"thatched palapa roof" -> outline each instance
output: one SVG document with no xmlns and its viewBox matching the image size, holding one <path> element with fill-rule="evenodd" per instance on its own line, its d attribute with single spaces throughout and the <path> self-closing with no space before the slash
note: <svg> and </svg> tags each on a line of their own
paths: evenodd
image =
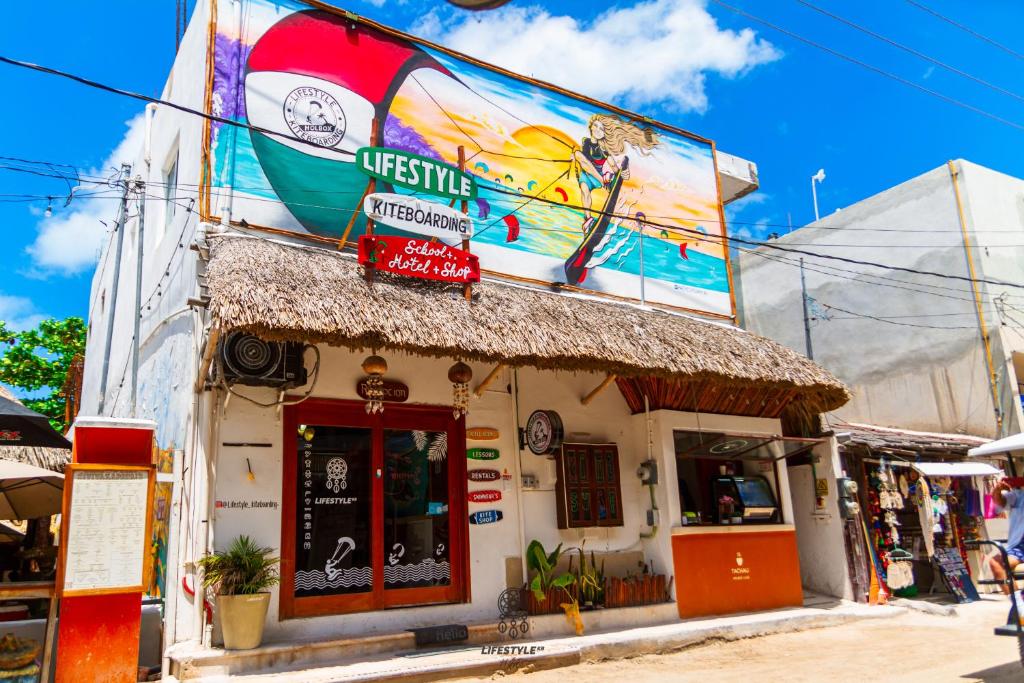
<svg viewBox="0 0 1024 683">
<path fill-rule="evenodd" d="M 0 459 L 14 461 L 35 466 L 57 472 L 63 472 L 66 464 L 71 461 L 71 451 L 66 449 L 0 445 Z M 5 386 L 0 385 L 0 397 L 22 404 Z"/>
<path fill-rule="evenodd" d="M 269 340 L 293 340 L 361 348 L 394 349 L 431 357 L 450 357 L 548 369 L 610 373 L 622 378 L 658 378 L 672 382 L 699 382 L 756 392 L 770 388 L 814 411 L 832 410 L 850 399 L 846 388 L 834 376 L 803 356 L 775 342 L 733 327 L 672 313 L 488 280 L 473 285 L 474 302 L 465 302 L 460 287 L 439 287 L 377 273 L 372 285 L 364 281 L 361 268 L 352 257 L 333 251 L 235 235 L 211 236 L 211 255 L 207 270 L 211 312 L 215 324 L 224 331 L 243 330 Z"/>
</svg>

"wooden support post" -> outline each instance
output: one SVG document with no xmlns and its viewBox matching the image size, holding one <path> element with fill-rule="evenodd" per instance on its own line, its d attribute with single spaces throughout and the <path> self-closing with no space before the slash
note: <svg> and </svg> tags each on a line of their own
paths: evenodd
<svg viewBox="0 0 1024 683">
<path fill-rule="evenodd" d="M 465 149 L 461 144 L 458 148 L 458 167 L 460 171 L 465 172 L 466 168 Z M 472 285 L 468 281 L 464 286 L 464 295 L 467 302 L 471 302 L 472 298 Z M 470 249 L 470 239 L 464 238 L 461 244 L 462 249 L 468 252 Z M 464 200 L 461 203 L 461 210 L 463 214 L 468 214 L 468 202 Z"/>
<path fill-rule="evenodd" d="M 367 186 L 357 203 L 347 224 L 342 236 L 339 241 L 337 247 L 339 251 L 344 249 L 356 221 L 362 209 L 363 203 L 365 199 L 370 193 L 375 181 L 372 178 L 367 184 Z"/>
<path fill-rule="evenodd" d="M 585 406 L 590 404 L 594 398 L 607 388 L 616 379 L 616 375 L 612 374 L 608 374 L 604 380 L 588 394 L 581 399 L 581 404 Z"/>
<path fill-rule="evenodd" d="M 478 385 L 473 392 L 476 397 L 480 397 L 488 386 L 497 378 L 506 365 L 502 363 L 495 366 L 492 370 Z"/>
<path fill-rule="evenodd" d="M 379 120 L 375 117 L 372 122 L 370 142 L 371 146 L 377 146 L 380 131 Z M 364 266 L 364 274 L 368 283 L 372 283 L 374 274 L 374 269 L 371 263 Z M 366 230 L 365 234 L 369 236 L 373 235 L 374 227 L 374 221 L 367 216 Z M 375 192 L 376 187 L 376 179 L 371 178 L 367 190 L 367 194 Z M 362 210 L 361 206 L 356 210 Z"/>
<path fill-rule="evenodd" d="M 200 393 L 204 390 L 207 376 L 218 342 L 221 330 L 217 327 L 213 327 L 210 331 L 206 346 L 204 350 L 198 375 L 195 381 L 194 390 L 196 393 Z"/>
</svg>

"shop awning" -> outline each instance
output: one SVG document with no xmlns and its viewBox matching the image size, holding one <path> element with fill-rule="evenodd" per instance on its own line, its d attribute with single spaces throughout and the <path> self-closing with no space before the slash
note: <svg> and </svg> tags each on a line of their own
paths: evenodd
<svg viewBox="0 0 1024 683">
<path fill-rule="evenodd" d="M 911 463 L 912 467 L 926 477 L 960 477 L 997 475 L 1002 474 L 1001 470 L 987 464 L 978 462 L 921 462 Z"/>
<path fill-rule="evenodd" d="M 1015 451 L 1020 451 L 1024 452 L 1024 433 L 1020 433 L 970 449 L 968 453 L 969 457 L 981 457 L 1004 456 Z"/>
<path fill-rule="evenodd" d="M 775 342 L 727 324 L 565 291 L 559 292 L 490 279 L 473 285 L 473 302 L 466 302 L 461 287 L 403 279 L 379 272 L 369 284 L 354 257 L 334 250 L 230 234 L 209 237 L 208 289 L 213 323 L 223 332 L 241 330 L 272 340 L 333 344 L 356 349 L 388 349 L 435 357 L 457 357 L 467 360 L 557 370 L 597 372 L 624 378 L 658 377 L 675 384 L 663 388 L 668 393 L 681 384 L 706 388 L 702 397 L 721 413 L 778 417 L 784 407 L 794 404 L 806 415 L 834 409 L 849 400 L 848 390 L 833 375 L 803 356 Z M 651 393 L 651 406 L 671 407 Z M 696 399 L 687 403 L 688 410 L 704 410 Z"/>
</svg>

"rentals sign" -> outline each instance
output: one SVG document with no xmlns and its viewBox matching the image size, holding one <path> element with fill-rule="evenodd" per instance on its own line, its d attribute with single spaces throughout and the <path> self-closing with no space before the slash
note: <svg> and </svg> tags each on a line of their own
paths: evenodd
<svg viewBox="0 0 1024 683">
<path fill-rule="evenodd" d="M 476 199 L 478 188 L 473 177 L 454 167 L 431 158 L 395 149 L 380 147 L 363 147 L 356 152 L 356 166 L 367 175 L 415 191 L 451 199 L 467 200 Z"/>
<path fill-rule="evenodd" d="M 422 200 L 411 196 L 386 193 L 375 193 L 367 195 L 363 205 L 364 211 L 369 218 L 395 228 L 425 236 L 443 239 L 469 239 L 473 233 L 473 222 L 468 216 L 448 206 Z"/>
</svg>

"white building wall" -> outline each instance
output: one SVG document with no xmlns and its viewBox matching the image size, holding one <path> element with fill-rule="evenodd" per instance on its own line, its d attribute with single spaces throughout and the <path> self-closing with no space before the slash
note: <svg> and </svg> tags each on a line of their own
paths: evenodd
<svg viewBox="0 0 1024 683">
<path fill-rule="evenodd" d="M 175 588 L 181 582 L 180 568 L 203 554 L 201 530 L 205 512 L 196 502 L 205 500 L 202 443 L 189 437 L 205 428 L 193 424 L 196 398 L 191 389 L 198 370 L 197 350 L 204 324 L 204 312 L 188 306 L 188 299 L 198 295 L 197 254 L 189 248 L 200 225 L 197 208 L 204 118 L 158 104 L 153 110 L 149 145 L 137 151 L 130 176 L 145 183 L 145 199 L 140 192 L 130 196 L 120 264 L 115 264 L 116 234 L 104 246 L 91 289 L 90 312 L 80 414 L 147 418 L 157 421 L 156 446 L 173 453 L 174 491 L 168 516 L 171 528 L 167 539 L 166 616 L 169 639 L 193 637 L 192 604 Z M 204 109 L 208 0 L 199 0 L 160 98 L 200 112 Z M 131 406 L 133 329 L 136 312 L 141 313 L 137 407 Z M 106 395 L 100 401 L 109 316 L 114 315 L 114 327 L 109 352 Z M 145 201 L 141 291 L 136 284 L 141 205 Z M 173 159 L 177 159 L 177 187 L 165 194 L 165 173 Z M 114 274 L 120 268 L 117 310 L 111 310 Z M 169 218 L 168 195 L 176 204 L 173 218 Z M 187 531 L 182 537 L 177 534 L 179 520 Z M 116 210 L 112 209 L 109 217 L 112 224 Z"/>
<path fill-rule="evenodd" d="M 924 431 L 960 432 L 997 437 L 995 414 L 971 283 L 805 256 L 807 291 L 814 300 L 849 312 L 819 307 L 830 319 L 812 321 L 813 358 L 850 386 L 854 398 L 834 413 L 843 419 Z M 777 246 L 965 277 L 969 276 L 950 173 L 944 165 L 777 239 Z M 799 255 L 761 247 L 740 257 L 741 282 L 739 303 L 745 327 L 805 353 Z M 975 186 L 986 183 L 978 167 L 969 164 L 965 178 L 978 177 L 960 188 L 970 207 L 991 206 L 986 195 L 972 196 Z M 1005 247 L 989 251 L 1001 254 L 991 267 L 1002 277 L 1024 281 L 1013 273 L 1012 259 L 1024 260 L 1024 253 L 1009 257 Z M 1003 358 L 995 306 L 987 294 L 986 321 L 996 358 Z M 985 226 L 1019 224 L 1019 214 L 1005 206 L 994 215 L 984 214 Z M 900 325 L 870 319 L 862 316 L 888 317 Z M 1004 432 L 1015 428 L 1008 420 Z M 1019 232 L 1012 240 L 1022 244 Z"/>
</svg>

